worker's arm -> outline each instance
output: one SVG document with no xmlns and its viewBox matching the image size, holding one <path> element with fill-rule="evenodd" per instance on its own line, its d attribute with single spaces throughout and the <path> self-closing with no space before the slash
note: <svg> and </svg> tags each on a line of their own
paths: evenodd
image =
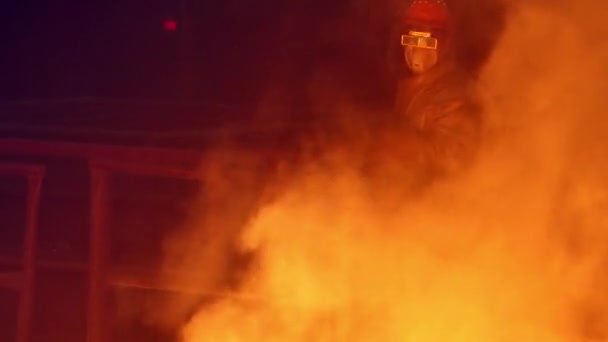
<svg viewBox="0 0 608 342">
<path fill-rule="evenodd" d="M 452 98 L 429 105 L 420 118 L 422 121 L 418 123 L 420 137 L 424 142 L 427 160 L 436 168 L 445 171 L 457 170 L 471 163 L 479 146 L 481 131 L 481 123 L 479 118 L 480 110 L 475 104 L 465 98 Z"/>
</svg>

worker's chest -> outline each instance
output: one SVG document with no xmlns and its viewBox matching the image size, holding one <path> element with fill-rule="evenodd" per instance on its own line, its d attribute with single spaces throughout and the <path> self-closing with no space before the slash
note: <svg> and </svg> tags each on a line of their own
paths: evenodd
<svg viewBox="0 0 608 342">
<path fill-rule="evenodd" d="M 447 84 L 435 83 L 412 92 L 402 114 L 404 115 L 409 124 L 419 130 L 427 130 L 439 123 L 448 124 L 453 124 L 466 119 L 459 114 L 466 101 L 466 97 L 460 89 L 455 89 L 453 85 Z"/>
</svg>

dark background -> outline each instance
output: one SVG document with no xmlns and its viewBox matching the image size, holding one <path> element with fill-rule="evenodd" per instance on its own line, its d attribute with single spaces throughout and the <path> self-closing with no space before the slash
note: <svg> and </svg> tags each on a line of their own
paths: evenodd
<svg viewBox="0 0 608 342">
<path fill-rule="evenodd" d="M 84 97 L 170 98 L 175 95 L 180 64 L 179 43 L 184 30 L 177 1 L 160 0 L 94 1 L 61 0 L 57 1 L 38 1 L 4 2 L 2 10 L 2 78 L 1 98 L 6 99 Z M 230 1 L 213 3 L 202 3 L 191 7 L 190 14 L 195 25 L 189 30 L 196 31 L 196 51 L 190 52 L 197 61 L 196 66 L 207 66 L 197 70 L 205 81 L 199 82 L 206 98 L 215 100 L 224 95 L 226 86 L 237 72 L 248 76 L 241 63 L 234 63 L 238 50 L 245 55 L 254 35 L 244 22 L 250 19 L 230 8 Z M 167 19 L 178 20 L 179 30 L 174 32 L 165 31 L 162 24 Z M 237 40 L 234 33 L 241 31 L 241 39 Z M 230 11 L 233 18 L 227 18 Z"/>
<path fill-rule="evenodd" d="M 176 130 L 207 126 L 209 121 L 230 121 L 237 117 L 251 117 L 257 110 L 260 97 L 273 92 L 281 99 L 281 114 L 274 115 L 282 121 L 290 121 L 309 101 L 311 79 L 321 70 L 339 87 L 346 88 L 358 98 L 383 101 L 382 96 L 390 98 L 384 73 L 385 33 L 390 25 L 385 7 L 368 4 L 355 7 L 351 1 L 338 0 L 329 2 L 314 0 L 291 2 L 272 0 L 178 1 L 162 0 L 88 1 L 67 0 L 49 1 L 3 2 L 0 9 L 0 75 L 0 135 L 45 135 L 32 128 L 49 127 L 56 129 L 68 127 L 87 128 Z M 178 29 L 172 32 L 164 30 L 163 22 L 168 19 L 177 20 Z M 373 14 L 365 8 L 374 7 Z"/>
<path fill-rule="evenodd" d="M 0 98 L 6 100 L 41 98 L 115 97 L 164 99 L 178 96 L 180 72 L 185 71 L 189 80 L 193 98 L 201 100 L 243 103 L 254 101 L 270 76 L 276 76 L 281 63 L 307 64 L 327 53 L 324 38 L 332 33 L 318 31 L 348 13 L 348 2 L 339 0 L 328 3 L 307 0 L 294 5 L 275 0 L 253 1 L 190 1 L 152 0 L 96 1 L 58 0 L 54 1 L 34 1 L 4 2 L 0 11 L 2 53 L 0 63 L 2 75 Z M 163 29 L 164 19 L 175 19 L 179 29 L 171 33 Z M 360 40 L 354 29 L 353 42 Z M 334 42 L 346 48 L 344 42 Z M 182 12 L 179 6 L 188 6 Z M 360 27 L 367 23 L 356 23 Z"/>
<path fill-rule="evenodd" d="M 386 55 L 391 24 L 406 1 L 336 0 L 332 1 L 308 0 L 293 1 L 249 0 L 198 1 L 194 0 L 52 1 L 31 0 L 1 3 L 0 9 L 0 136 L 37 136 L 49 138 L 57 135 L 83 141 L 102 134 L 107 142 L 121 139 L 92 129 L 181 132 L 185 129 L 201 129 L 213 123 L 239 122 L 260 112 L 260 101 L 273 104 L 272 120 L 288 123 L 331 114 L 309 112 L 317 94 L 343 93 L 357 105 L 386 108 L 391 105 L 395 79 L 387 70 Z M 462 0 L 449 2 L 462 33 L 457 35 L 463 46 L 463 59 L 470 65 L 478 65 L 484 60 L 501 26 L 499 0 Z M 167 19 L 177 20 L 177 31 L 165 31 L 163 23 Z M 82 132 L 65 131 L 68 127 Z"/>
</svg>

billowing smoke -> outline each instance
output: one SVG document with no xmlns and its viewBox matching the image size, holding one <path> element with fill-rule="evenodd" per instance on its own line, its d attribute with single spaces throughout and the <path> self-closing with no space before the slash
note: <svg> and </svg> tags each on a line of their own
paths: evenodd
<svg viewBox="0 0 608 342">
<path fill-rule="evenodd" d="M 262 162 L 246 162 L 234 179 L 226 179 L 224 170 L 208 170 L 212 189 L 234 199 L 232 210 L 217 207 L 210 226 L 224 228 L 209 238 L 216 243 L 197 245 L 189 233 L 189 243 L 172 240 L 170 251 L 179 250 L 180 244 L 196 256 L 188 258 L 188 266 L 208 275 L 205 290 L 227 290 L 225 276 L 233 265 L 221 256 L 231 248 L 245 255 L 253 255 L 247 272 L 233 284 L 234 294 L 198 307 L 182 328 L 184 342 L 307 341 L 529 341 L 565 342 L 608 339 L 608 276 L 602 273 L 608 260 L 608 222 L 604 217 L 608 205 L 606 187 L 608 127 L 604 114 L 608 100 L 604 93 L 608 85 L 608 39 L 608 24 L 601 18 L 608 6 L 589 0 L 571 2 L 561 1 L 509 1 L 506 25 L 479 77 L 480 91 L 484 95 L 486 124 L 484 145 L 479 159 L 466 174 L 436 184 L 417 196 L 407 196 L 407 170 L 390 149 L 402 147 L 398 142 L 382 147 L 385 175 L 403 171 L 403 178 L 376 179 L 360 171 L 370 155 L 363 152 L 375 135 L 341 120 L 346 137 L 359 134 L 362 139 L 355 144 L 346 139 L 324 147 L 324 153 L 309 155 L 265 203 L 251 193 L 261 193 L 251 166 Z M 244 193 L 224 193 L 227 180 L 244 183 Z M 215 157 L 246 161 L 235 154 L 220 153 Z M 246 201 L 250 216 L 235 216 Z M 187 231 L 206 231 L 195 221 Z"/>
</svg>

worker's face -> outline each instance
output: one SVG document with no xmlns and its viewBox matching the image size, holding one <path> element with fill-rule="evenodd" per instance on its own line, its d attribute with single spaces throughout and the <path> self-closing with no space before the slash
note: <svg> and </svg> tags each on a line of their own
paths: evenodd
<svg viewBox="0 0 608 342">
<path fill-rule="evenodd" d="M 405 46 L 404 51 L 405 56 L 405 60 L 410 70 L 415 74 L 421 74 L 429 70 L 434 67 L 437 63 L 438 59 L 437 49 L 424 48 L 418 47 L 409 46 Z"/>
</svg>

